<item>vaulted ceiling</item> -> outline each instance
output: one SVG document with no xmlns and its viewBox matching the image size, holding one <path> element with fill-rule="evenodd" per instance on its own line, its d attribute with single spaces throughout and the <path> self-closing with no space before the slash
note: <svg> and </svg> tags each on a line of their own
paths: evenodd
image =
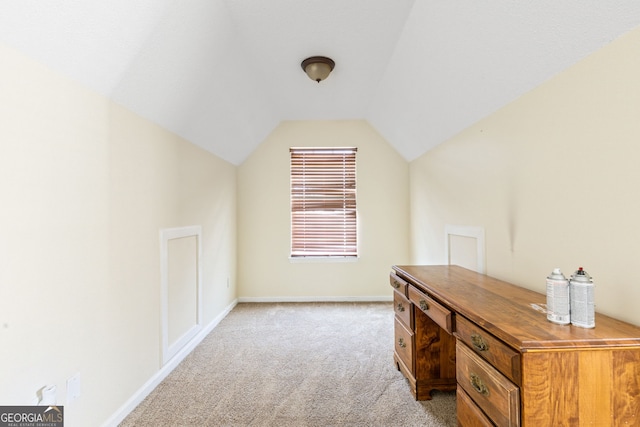
<svg viewBox="0 0 640 427">
<path fill-rule="evenodd" d="M 66 75 L 232 163 L 240 165 L 282 120 L 366 119 L 407 159 L 412 160 L 640 24 L 640 0 L 631 0 L 246 0 L 0 0 L 0 41 Z M 328 79 L 318 84 L 308 78 L 299 66 L 303 58 L 320 54 L 334 58 L 337 66 Z"/>
</svg>

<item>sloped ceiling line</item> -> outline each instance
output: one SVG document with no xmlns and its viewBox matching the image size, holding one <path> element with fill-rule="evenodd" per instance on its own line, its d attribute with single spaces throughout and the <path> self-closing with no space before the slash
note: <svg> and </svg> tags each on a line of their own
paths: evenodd
<svg viewBox="0 0 640 427">
<path fill-rule="evenodd" d="M 3 0 L 0 4 L 0 42 L 14 48 L 234 164 L 241 164 L 282 120 L 367 119 L 409 162 L 640 24 L 640 2 L 633 0 L 606 2 L 599 0 L 536 0 L 461 0 L 454 2 L 437 0 L 131 0 Z M 336 68 L 328 79 L 318 84 L 309 80 L 299 67 L 301 59 L 318 53 L 336 60 Z"/>
</svg>

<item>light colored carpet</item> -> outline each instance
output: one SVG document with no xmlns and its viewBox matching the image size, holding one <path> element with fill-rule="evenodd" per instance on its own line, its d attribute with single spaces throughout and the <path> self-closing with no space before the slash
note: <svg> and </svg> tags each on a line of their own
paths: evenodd
<svg viewBox="0 0 640 427">
<path fill-rule="evenodd" d="M 434 426 L 456 426 L 455 393 L 435 393 L 432 401 L 417 402 L 413 399 L 406 381 L 393 362 L 393 303 L 239 303 L 182 363 L 122 422 L 120 426 L 276 426 L 280 427 L 379 426 Z"/>
</svg>

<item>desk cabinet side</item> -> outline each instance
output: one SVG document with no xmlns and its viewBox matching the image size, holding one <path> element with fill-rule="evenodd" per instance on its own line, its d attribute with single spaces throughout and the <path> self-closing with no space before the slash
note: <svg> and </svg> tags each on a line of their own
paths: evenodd
<svg viewBox="0 0 640 427">
<path fill-rule="evenodd" d="M 522 426 L 552 425 L 565 426 L 581 425 L 581 421 L 588 420 L 594 425 L 629 426 L 640 426 L 640 348 L 628 348 L 626 349 L 577 349 L 573 351 L 536 351 L 523 353 L 523 382 L 521 387 L 523 408 Z"/>
</svg>

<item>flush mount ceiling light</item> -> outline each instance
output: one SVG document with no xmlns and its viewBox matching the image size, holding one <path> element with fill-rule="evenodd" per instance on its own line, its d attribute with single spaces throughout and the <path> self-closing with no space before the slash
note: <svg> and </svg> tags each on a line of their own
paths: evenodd
<svg viewBox="0 0 640 427">
<path fill-rule="evenodd" d="M 335 63 L 332 59 L 326 57 L 320 56 L 313 56 L 315 57 L 310 57 L 302 61 L 301 66 L 302 68 L 309 77 L 319 83 L 321 81 L 327 78 L 332 70 L 334 69 Z"/>
</svg>

